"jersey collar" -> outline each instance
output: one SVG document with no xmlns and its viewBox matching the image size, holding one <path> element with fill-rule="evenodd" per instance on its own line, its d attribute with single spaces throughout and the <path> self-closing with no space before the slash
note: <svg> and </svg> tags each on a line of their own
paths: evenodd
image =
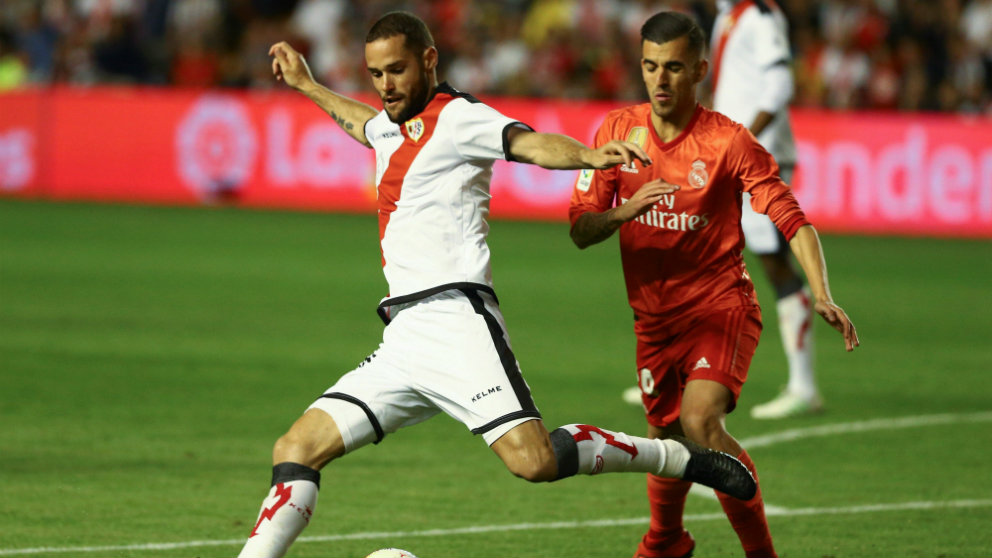
<svg viewBox="0 0 992 558">
<path fill-rule="evenodd" d="M 653 124 L 651 117 L 650 105 L 646 115 L 647 123 L 647 127 L 650 131 L 651 136 L 653 141 L 658 148 L 662 150 L 668 150 L 673 148 L 683 141 L 692 131 L 703 110 L 703 106 L 698 103 L 690 120 L 678 136 L 668 142 L 664 142 L 658 134 Z"/>
</svg>

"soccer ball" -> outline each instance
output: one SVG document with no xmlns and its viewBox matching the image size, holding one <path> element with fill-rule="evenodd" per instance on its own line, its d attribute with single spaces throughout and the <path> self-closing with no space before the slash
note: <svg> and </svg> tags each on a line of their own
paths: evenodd
<svg viewBox="0 0 992 558">
<path fill-rule="evenodd" d="M 396 548 L 383 548 L 385 549 L 380 549 L 368 554 L 366 558 L 417 558 L 415 555 L 408 551 Z"/>
</svg>

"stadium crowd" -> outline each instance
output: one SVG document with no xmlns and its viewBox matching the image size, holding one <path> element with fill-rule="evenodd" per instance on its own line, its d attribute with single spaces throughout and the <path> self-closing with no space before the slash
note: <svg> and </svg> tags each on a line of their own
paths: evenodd
<svg viewBox="0 0 992 558">
<path fill-rule="evenodd" d="M 274 87 L 267 50 L 275 41 L 287 39 L 305 53 L 318 80 L 343 93 L 366 90 L 363 61 L 364 29 L 386 10 L 405 9 L 424 17 L 441 48 L 440 73 L 459 88 L 476 94 L 636 100 L 643 96 L 635 50 L 641 24 L 653 13 L 667 8 L 694 15 L 709 30 L 715 13 L 714 0 L 295 0 L 4 0 L 0 5 L 0 89 L 51 85 L 138 84 L 189 87 Z M 992 114 L 992 0 L 777 0 L 790 20 L 797 90 L 793 105 L 847 109 L 951 111 Z"/>
</svg>

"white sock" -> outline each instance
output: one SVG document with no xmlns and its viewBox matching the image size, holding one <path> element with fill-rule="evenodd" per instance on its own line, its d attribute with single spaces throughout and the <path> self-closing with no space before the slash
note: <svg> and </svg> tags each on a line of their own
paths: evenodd
<svg viewBox="0 0 992 558">
<path fill-rule="evenodd" d="M 603 429 L 594 426 L 573 424 L 561 427 L 571 434 L 576 443 L 578 454 L 578 473 L 591 475 L 613 472 L 643 472 L 665 477 L 681 478 L 690 455 L 688 450 L 682 445 L 674 441 L 643 438 Z"/>
<path fill-rule="evenodd" d="M 789 367 L 789 379 L 787 389 L 790 393 L 808 399 L 817 395 L 813 363 L 812 302 L 806 287 L 777 301 L 777 311 L 782 340 Z"/>
<path fill-rule="evenodd" d="M 238 558 L 275 558 L 283 556 L 292 543 L 308 524 L 316 505 L 318 490 L 317 484 L 308 480 L 296 480 L 274 485 L 264 501 L 256 524 L 248 540 L 240 553 Z"/>
</svg>

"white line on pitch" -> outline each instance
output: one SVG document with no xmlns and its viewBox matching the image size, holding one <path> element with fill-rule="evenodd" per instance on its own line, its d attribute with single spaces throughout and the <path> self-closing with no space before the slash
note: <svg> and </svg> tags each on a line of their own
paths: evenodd
<svg viewBox="0 0 992 558">
<path fill-rule="evenodd" d="M 693 484 L 690 488 L 690 494 L 709 500 L 718 501 L 718 498 L 713 489 L 697 484 Z M 788 515 L 790 510 L 784 507 L 770 504 L 766 501 L 764 503 L 764 507 L 766 515 Z"/>
<path fill-rule="evenodd" d="M 787 430 L 766 435 L 752 437 L 740 440 L 740 444 L 747 449 L 771 446 L 779 443 L 808 438 L 829 436 L 846 433 L 880 430 L 888 430 L 972 422 L 992 422 L 992 412 L 977 412 L 966 414 L 943 414 L 880 419 L 834 424 Z"/>
<path fill-rule="evenodd" d="M 748 438 L 740 441 L 741 445 L 750 449 L 811 437 L 820 437 L 844 433 L 907 428 L 968 422 L 992 422 L 992 411 L 967 414 L 946 414 L 862 421 L 788 430 L 772 434 Z M 328 542 L 345 540 L 454 535 L 493 532 L 547 529 L 566 529 L 647 524 L 650 518 L 635 518 L 595 520 L 572 522 L 528 523 L 479 526 L 449 529 L 436 529 L 419 531 L 373 532 L 300 537 L 297 542 Z M 772 516 L 795 516 L 828 515 L 951 508 L 992 507 L 992 500 L 962 500 L 947 502 L 912 502 L 896 504 L 878 504 L 844 507 L 790 509 L 766 505 L 766 514 Z M 184 542 L 94 546 L 17 548 L 0 550 L 0 556 L 67 553 L 167 550 L 215 546 L 236 546 L 245 543 L 243 539 L 188 541 Z M 705 521 L 723 519 L 724 513 L 685 515 L 685 521 Z"/>
<path fill-rule="evenodd" d="M 459 528 L 387 532 L 386 531 L 350 533 L 346 534 L 305 536 L 298 539 L 297 543 L 331 542 L 353 540 L 395 539 L 417 537 L 432 537 L 534 530 L 551 530 L 642 525 L 649 523 L 650 517 L 554 522 L 471 526 Z M 769 516 L 800 516 L 837 515 L 935 509 L 992 507 L 992 499 L 982 500 L 963 500 L 943 502 L 914 502 L 819 508 L 802 508 L 779 512 L 767 511 Z M 0 556 L 66 553 L 171 550 L 199 547 L 236 546 L 244 543 L 244 539 L 228 539 L 224 540 L 208 540 L 166 543 L 153 543 L 126 545 L 24 548 L 20 549 L 0 549 Z M 722 513 L 692 514 L 684 516 L 687 522 L 712 521 L 726 519 Z"/>
</svg>

